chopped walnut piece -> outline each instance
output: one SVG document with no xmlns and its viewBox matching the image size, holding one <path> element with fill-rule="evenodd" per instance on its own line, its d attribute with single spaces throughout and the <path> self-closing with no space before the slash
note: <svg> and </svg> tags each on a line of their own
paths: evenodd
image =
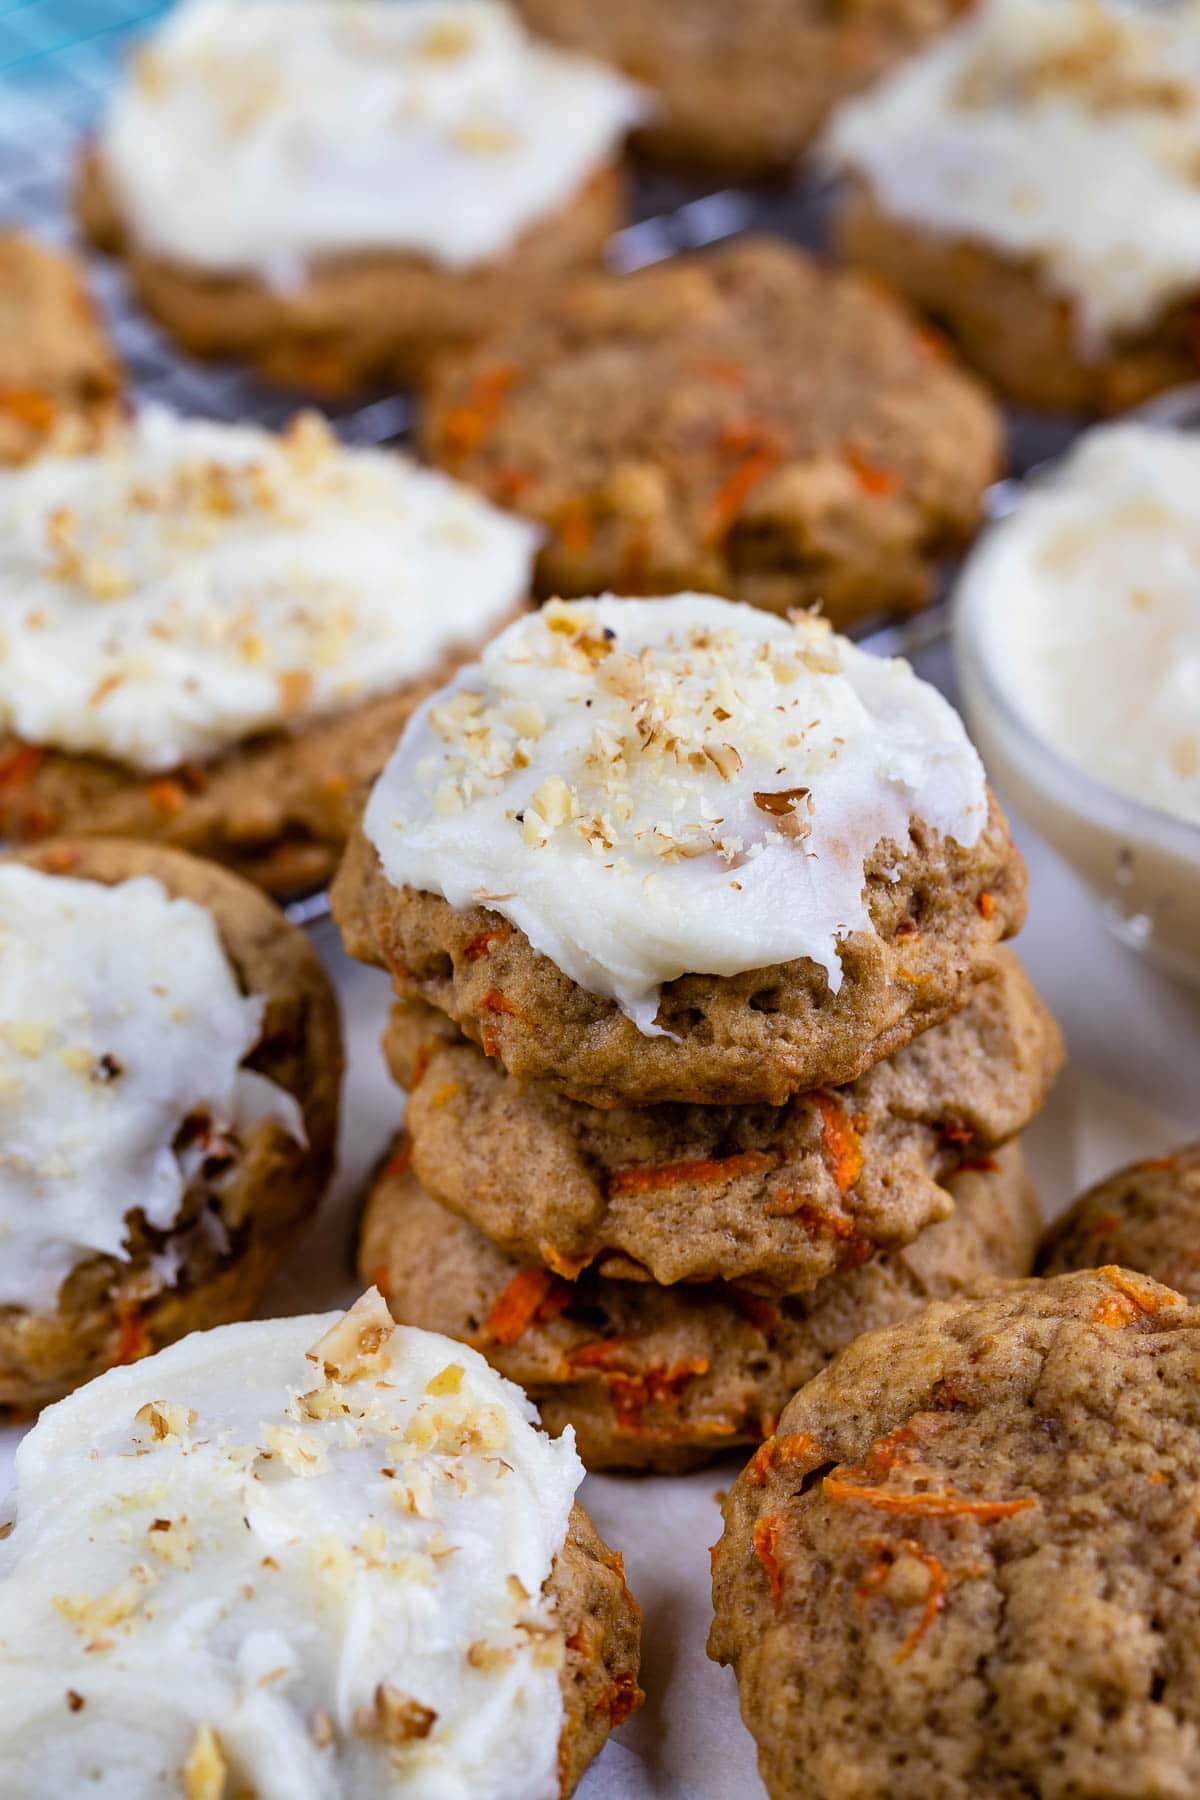
<svg viewBox="0 0 1200 1800">
<path fill-rule="evenodd" d="M 308 1359 L 323 1366 L 327 1379 L 350 1382 L 381 1373 L 387 1366 L 386 1348 L 395 1330 L 395 1324 L 378 1289 L 372 1287 L 324 1334 L 307 1354 Z"/>
<path fill-rule="evenodd" d="M 186 1800 L 222 1800 L 226 1790 L 227 1765 L 215 1733 L 209 1725 L 203 1725 L 198 1728 L 186 1761 L 181 1771 L 181 1783 Z"/>
<path fill-rule="evenodd" d="M 380 1736 L 390 1745 L 397 1746 L 428 1738 L 437 1719 L 436 1711 L 426 1706 L 387 1683 L 380 1683 L 375 1690 L 373 1706 L 357 1708 L 354 1715 L 354 1731 L 361 1736 Z"/>
</svg>

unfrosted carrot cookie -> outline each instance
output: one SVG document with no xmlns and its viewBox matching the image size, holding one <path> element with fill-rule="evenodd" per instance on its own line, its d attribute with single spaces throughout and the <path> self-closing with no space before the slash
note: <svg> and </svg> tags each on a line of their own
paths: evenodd
<svg viewBox="0 0 1200 1800">
<path fill-rule="evenodd" d="M 0 464 L 24 460 L 51 438 L 88 443 L 118 416 L 123 379 L 118 360 L 107 340 L 77 264 L 70 258 L 18 232 L 0 232 Z"/>
<path fill-rule="evenodd" d="M 1134 1163 L 1088 1189 L 1047 1231 L 1039 1258 L 1040 1273 L 1052 1275 L 1075 1269 L 1117 1264 L 1145 1274 L 1200 1303 L 1200 1143 L 1192 1143 L 1169 1155 L 1154 1157 Z"/>
<path fill-rule="evenodd" d="M 737 0 L 633 0 L 519 0 L 528 24 L 565 46 L 613 61 L 657 94 L 661 108 L 635 140 L 651 154 L 745 176 L 785 167 L 805 149 L 834 103 L 871 82 L 938 31 L 960 10 L 960 0 Z"/>
<path fill-rule="evenodd" d="M 24 842 L 56 833 L 117 835 L 162 841 L 224 861 L 281 895 L 316 885 L 331 875 L 364 788 L 381 768 L 415 703 L 518 608 L 526 591 L 534 541 L 527 528 L 489 509 L 467 490 L 392 453 L 341 448 L 316 415 L 303 415 L 280 437 L 255 427 L 190 420 L 151 407 L 85 455 L 48 454 L 0 475 L 0 834 Z"/>
<path fill-rule="evenodd" d="M 334 886 L 334 908 L 350 953 L 389 968 L 400 997 L 422 999 L 445 1013 L 511 1073 L 592 1105 L 782 1103 L 793 1092 L 847 1082 L 965 1004 L 976 982 L 994 973 L 996 947 L 1024 918 L 1024 871 L 957 714 L 904 663 L 869 656 L 806 615 L 792 623 L 705 595 L 553 604 L 511 627 L 413 718 L 373 793 Z"/>
<path fill-rule="evenodd" d="M 670 593 L 689 588 L 727 594 L 779 613 L 817 602 L 839 628 L 871 614 L 912 610 L 928 599 L 939 563 L 971 538 L 1002 454 L 999 415 L 974 379 L 947 361 L 936 338 L 892 299 L 856 276 L 827 269 L 783 242 L 755 238 L 637 272 L 575 284 L 535 316 L 494 333 L 472 354 L 438 367 L 420 422 L 421 441 L 433 460 L 534 521 L 548 534 L 537 563 L 538 590 L 547 595 Z"/>
<path fill-rule="evenodd" d="M 862 1337 L 796 1395 L 725 1501 L 725 1533 L 714 1552 L 712 1657 L 736 1667 L 743 1717 L 759 1745 L 759 1769 L 772 1800 L 992 1800 L 1031 1797 L 1192 1795 L 1200 1783 L 1200 1690 L 1193 1675 L 1200 1610 L 1200 1551 L 1194 1522 L 1200 1469 L 1200 1310 L 1147 1278 L 1114 1268 L 1042 1281 L 982 1283 L 889 1329 Z"/>
<path fill-rule="evenodd" d="M 865 96 L 847 103 L 832 119 L 829 156 L 853 178 L 836 231 L 844 255 L 884 276 L 948 328 L 970 360 L 1012 398 L 1037 406 L 1110 411 L 1136 404 L 1157 390 L 1197 378 L 1195 315 L 1200 293 L 1200 64 L 1195 53 L 1200 16 L 1194 0 L 1166 8 L 1130 7 L 1108 0 L 983 0 L 964 21 Z"/>
<path fill-rule="evenodd" d="M 623 213 L 619 164 L 624 133 L 645 108 L 638 92 L 615 72 L 529 40 L 509 10 L 494 0 L 306 0 L 301 31 L 291 0 L 259 0 L 247 7 L 216 0 L 185 0 L 140 53 L 83 165 L 78 207 L 92 240 L 123 255 L 142 303 L 195 354 L 245 356 L 268 378 L 332 393 L 411 381 L 442 350 L 475 337 L 499 317 L 540 302 L 545 288 L 572 271 L 598 262 Z"/>
<path fill-rule="evenodd" d="M 0 863 L 0 1405 L 39 1406 L 113 1364 L 136 1359 L 196 1328 L 248 1315 L 323 1193 L 332 1169 L 341 1071 L 340 1036 L 334 994 L 309 941 L 260 892 L 227 871 L 160 847 L 100 839 L 57 842 Z"/>
<path fill-rule="evenodd" d="M 508 1254 L 574 1275 L 589 1265 L 603 1276 L 665 1283 L 726 1280 L 761 1293 L 804 1293 L 840 1270 L 856 1268 L 878 1251 L 901 1247 L 952 1210 L 946 1180 L 1016 1136 L 1039 1110 L 1062 1059 L 1061 1035 L 1014 957 L 1002 951 L 999 975 L 978 985 L 965 1008 L 843 1088 L 798 1094 L 781 1107 L 677 1106 L 599 1109 L 568 1101 L 546 1088 L 512 1079 L 464 1039 L 441 1035 L 445 1016 L 413 1003 L 395 1008 L 385 1044 L 392 1072 L 410 1090 L 405 1119 L 414 1171 L 428 1193 L 468 1220 Z"/>
<path fill-rule="evenodd" d="M 548 1440 L 524 1396 L 462 1345 L 394 1326 L 378 1294 L 366 1294 L 349 1313 L 274 1320 L 200 1333 L 133 1368 L 112 1371 L 45 1415 L 20 1448 L 0 1571 L 0 1788 L 33 1797 L 101 1790 L 119 1794 L 369 1796 L 486 1794 L 493 1800 L 557 1800 L 568 1795 L 611 1731 L 638 1703 L 639 1616 L 620 1566 L 573 1497 L 584 1472 L 569 1437 Z"/>
<path fill-rule="evenodd" d="M 430 1199 L 408 1169 L 408 1148 L 399 1140 L 372 1187 L 362 1227 L 358 1261 L 364 1279 L 380 1283 L 397 1318 L 477 1344 L 496 1367 L 529 1389 L 549 1430 L 574 1425 L 583 1458 L 590 1468 L 625 1467 L 674 1471 L 694 1467 L 736 1444 L 755 1443 L 773 1430 L 779 1413 L 797 1388 L 862 1332 L 894 1322 L 983 1275 L 1017 1276 L 1029 1272 L 1041 1219 L 1016 1146 L 1007 1147 L 985 1168 L 958 1174 L 950 1183 L 955 1209 L 910 1245 L 824 1279 L 812 1292 L 774 1301 L 724 1283 L 668 1288 L 645 1282 L 608 1279 L 589 1272 L 568 1283 L 538 1264 L 523 1264 L 499 1251 L 476 1228 Z"/>
</svg>

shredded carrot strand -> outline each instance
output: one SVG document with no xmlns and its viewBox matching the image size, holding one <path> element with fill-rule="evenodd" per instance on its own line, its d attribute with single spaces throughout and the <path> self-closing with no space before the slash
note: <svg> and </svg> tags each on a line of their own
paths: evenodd
<svg viewBox="0 0 1200 1800">
<path fill-rule="evenodd" d="M 467 961 L 473 962 L 490 955 L 493 946 L 505 941 L 513 935 L 513 929 L 508 926 L 494 926 L 486 928 L 467 941 L 463 953 Z"/>
<path fill-rule="evenodd" d="M 785 1525 L 782 1516 L 771 1514 L 756 1520 L 753 1533 L 754 1554 L 766 1572 L 772 1601 L 778 1606 L 783 1594 L 783 1572 L 778 1559 L 777 1548 Z"/>
<path fill-rule="evenodd" d="M 820 1447 L 817 1441 L 809 1432 L 772 1436 L 758 1448 L 745 1469 L 745 1478 L 750 1486 L 760 1486 L 765 1483 L 768 1473 L 779 1465 L 809 1460 L 820 1455 Z"/>
<path fill-rule="evenodd" d="M 412 1164 L 412 1140 L 405 1135 L 399 1148 L 383 1167 L 382 1175 L 384 1179 L 397 1178 L 407 1173 Z"/>
<path fill-rule="evenodd" d="M 773 1168 L 778 1160 L 772 1153 L 750 1151 L 714 1159 L 688 1159 L 666 1164 L 625 1167 L 613 1171 L 608 1179 L 607 1191 L 610 1198 L 653 1192 L 688 1183 L 704 1184 L 730 1181 L 746 1174 L 754 1174 Z"/>
<path fill-rule="evenodd" d="M 534 1322 L 540 1309 L 551 1293 L 557 1279 L 551 1271 L 534 1265 L 520 1269 L 490 1308 L 485 1325 L 486 1334 L 494 1342 L 505 1346 L 515 1344 Z"/>
<path fill-rule="evenodd" d="M 36 389 L 0 389 L 0 411 L 7 412 L 35 430 L 44 431 L 53 423 L 57 413 L 57 407 L 51 397 Z"/>
<path fill-rule="evenodd" d="M 825 1478 L 822 1491 L 836 1502 L 855 1501 L 884 1512 L 928 1518 L 971 1517 L 986 1523 L 1005 1519 L 1036 1506 L 1036 1497 L 1026 1497 L 1009 1501 L 974 1500 L 949 1492 L 892 1492 L 839 1479 L 835 1474 Z"/>
<path fill-rule="evenodd" d="M 862 1174 L 864 1159 L 861 1141 L 843 1106 L 829 1093 L 819 1090 L 812 1095 L 821 1116 L 823 1149 L 830 1165 L 838 1191 L 844 1195 L 853 1187 Z"/>
<path fill-rule="evenodd" d="M 977 908 L 983 919 L 989 921 L 993 918 L 996 909 L 994 898 L 990 892 L 984 891 L 979 894 L 977 901 Z"/>
<path fill-rule="evenodd" d="M 27 784 L 45 760 L 45 751 L 38 746 L 19 744 L 0 760 L 0 790 L 15 790 Z"/>
<path fill-rule="evenodd" d="M 890 497 L 898 491 L 901 485 L 899 476 L 894 472 L 874 463 L 852 442 L 843 446 L 843 456 L 863 491 L 877 498 Z"/>
<path fill-rule="evenodd" d="M 472 382 L 463 401 L 445 414 L 441 434 L 441 447 L 444 454 L 455 460 L 463 460 L 481 448 L 501 417 L 510 391 L 519 376 L 515 364 L 498 364 L 480 371 Z"/>
<path fill-rule="evenodd" d="M 719 542 L 729 533 L 752 493 L 778 469 L 782 460 L 781 454 L 776 449 L 762 448 L 751 452 L 725 480 L 710 501 L 708 513 L 708 537 L 711 542 Z"/>
</svg>

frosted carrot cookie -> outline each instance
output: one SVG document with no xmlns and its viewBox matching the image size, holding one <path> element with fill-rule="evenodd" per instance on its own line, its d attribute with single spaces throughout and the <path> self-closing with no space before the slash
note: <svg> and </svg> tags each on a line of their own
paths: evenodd
<svg viewBox="0 0 1200 1800">
<path fill-rule="evenodd" d="M 390 452 L 343 449 L 315 415 L 301 416 L 279 437 L 253 426 L 191 421 L 151 407 L 88 455 L 48 455 L 0 475 L 0 834 L 26 842 L 55 832 L 158 839 L 227 862 L 278 894 L 318 884 L 331 874 L 363 789 L 378 772 L 416 701 L 514 612 L 526 591 L 534 540 L 528 528 L 491 510 L 467 490 Z"/>
<path fill-rule="evenodd" d="M 113 1364 L 133 1360 L 195 1328 L 249 1314 L 326 1186 L 332 1168 L 341 1070 L 340 1032 L 332 989 L 306 937 L 255 889 L 228 872 L 170 850 L 114 840 L 59 841 L 0 864 L 0 1405 L 38 1406 Z"/>
<path fill-rule="evenodd" d="M 123 376 L 76 262 L 18 232 L 0 232 L 0 464 L 20 461 L 39 450 L 49 439 L 78 444 L 92 442 L 119 414 Z"/>
<path fill-rule="evenodd" d="M 976 981 L 995 972 L 997 943 L 1017 929 L 1024 913 L 1024 870 L 956 713 L 905 664 L 869 656 L 806 615 L 793 623 L 704 595 L 664 600 L 555 603 L 513 625 L 412 718 L 374 791 L 335 884 L 334 907 L 350 953 L 391 969 L 398 995 L 435 1005 L 511 1073 L 593 1105 L 782 1103 L 793 1091 L 845 1083 L 966 1003 Z"/>
<path fill-rule="evenodd" d="M 565 46 L 613 61 L 654 91 L 661 109 L 635 140 L 653 155 L 705 165 L 733 175 L 749 175 L 787 166 L 802 152 L 834 103 L 870 82 L 937 32 L 960 10 L 959 0 L 749 0 L 732 7 L 724 0 L 611 0 L 601 7 L 590 0 L 520 0 L 528 24 Z"/>
<path fill-rule="evenodd" d="M 950 1183 L 956 1209 L 911 1245 L 824 1279 L 811 1293 L 772 1300 L 723 1283 L 671 1288 L 586 1274 L 570 1284 L 538 1264 L 520 1264 L 425 1194 L 406 1166 L 408 1151 L 401 1142 L 375 1181 L 364 1218 L 359 1257 L 361 1272 L 384 1288 L 395 1317 L 476 1344 L 496 1367 L 529 1389 L 549 1430 L 573 1424 L 587 1466 L 679 1470 L 692 1467 L 737 1444 L 760 1442 L 795 1391 L 860 1333 L 902 1319 L 933 1298 L 949 1296 L 982 1275 L 1016 1276 L 1028 1273 L 1042 1222 L 1016 1146 L 1001 1151 L 991 1167 L 958 1174 Z"/>
<path fill-rule="evenodd" d="M 509 10 L 494 0 L 305 0 L 302 31 L 290 0 L 184 0 L 138 55 L 83 166 L 79 206 L 93 240 L 124 255 L 141 302 L 193 353 L 245 356 L 268 378 L 330 392 L 409 381 L 422 372 L 436 352 L 474 337 L 498 317 L 540 301 L 547 285 L 598 260 L 623 215 L 619 167 L 624 133 L 646 107 L 638 91 L 615 72 L 530 40 Z"/>
<path fill-rule="evenodd" d="M 682 1106 L 599 1109 L 570 1102 L 542 1085 L 514 1081 L 466 1040 L 448 1041 L 437 1029 L 445 1017 L 415 1003 L 397 1007 L 385 1046 L 393 1073 L 410 1092 L 405 1118 L 414 1171 L 428 1193 L 473 1223 L 506 1253 L 574 1276 L 590 1265 L 603 1276 L 660 1282 L 736 1281 L 759 1293 L 807 1292 L 832 1273 L 860 1266 L 879 1250 L 903 1246 L 952 1209 L 945 1183 L 961 1165 L 982 1159 L 1023 1130 L 1040 1108 L 1062 1060 L 1061 1035 L 1014 958 L 1002 951 L 1001 973 L 976 987 L 967 1007 L 843 1088 L 796 1095 L 781 1107 Z"/>
<path fill-rule="evenodd" d="M 797 1395 L 727 1498 L 724 1535 L 714 1552 L 712 1657 L 737 1668 L 743 1717 L 759 1744 L 759 1770 L 771 1800 L 1001 1800 L 1001 1796 L 1189 1796 L 1200 1786 L 1200 1691 L 1194 1677 L 1200 1574 L 1195 1518 L 1200 1466 L 1200 1309 L 1146 1278 L 1114 1269 L 1031 1282 L 983 1283 L 898 1325 L 863 1337 Z"/>
<path fill-rule="evenodd" d="M 537 523 L 547 534 L 536 568 L 543 595 L 672 593 L 687 588 L 724 593 L 779 613 L 816 602 L 839 627 L 871 614 L 913 610 L 928 598 L 940 560 L 970 539 L 1002 456 L 999 415 L 973 378 L 946 361 L 934 336 L 888 296 L 855 276 L 829 270 L 783 242 L 755 238 L 624 276 L 600 277 L 572 286 L 536 315 L 494 333 L 472 354 L 439 366 L 419 424 L 423 444 L 431 459 Z"/>
<path fill-rule="evenodd" d="M 1133 405 L 1157 390 L 1197 378 L 1195 321 L 1200 279 L 1200 5 L 1129 6 L 1110 0 L 982 0 L 963 22 L 871 92 L 835 113 L 827 140 L 830 158 L 853 178 L 837 229 L 843 254 L 885 276 L 950 330 L 969 359 L 1014 399 L 1038 406 L 1109 411 Z"/>
<path fill-rule="evenodd" d="M 137 1367 L 110 1372 L 46 1414 L 18 1450 L 12 1527 L 0 1550 L 0 1788 L 36 1800 L 78 1793 L 290 1796 L 481 1795 L 493 1800 L 555 1800 L 569 1793 L 610 1732 L 638 1703 L 638 1616 L 620 1567 L 574 1499 L 583 1471 L 570 1437 L 548 1440 L 526 1398 L 469 1350 L 429 1334 L 395 1328 L 378 1294 L 366 1294 L 348 1314 L 282 1319 L 196 1334 Z"/>
<path fill-rule="evenodd" d="M 1093 1186 L 1046 1233 L 1039 1259 L 1040 1272 L 1052 1275 L 1075 1269 L 1117 1264 L 1152 1277 L 1200 1304 L 1200 1143 L 1189 1144 L 1171 1155 L 1150 1158 L 1133 1164 Z"/>
</svg>

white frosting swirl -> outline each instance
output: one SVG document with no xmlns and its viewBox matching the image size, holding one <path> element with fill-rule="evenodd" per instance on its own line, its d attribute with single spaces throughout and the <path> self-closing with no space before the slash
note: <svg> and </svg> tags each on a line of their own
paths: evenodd
<svg viewBox="0 0 1200 1800">
<path fill-rule="evenodd" d="M 583 1472 L 569 1431 L 553 1442 L 536 1429 L 534 1408 L 473 1351 L 436 1335 L 395 1327 L 374 1291 L 347 1314 L 235 1325 L 195 1335 L 147 1360 L 106 1374 L 47 1411 L 18 1449 L 14 1532 L 0 1547 L 0 1790 L 27 1800 L 58 1800 L 85 1792 L 104 1800 L 182 1792 L 192 1800 L 249 1792 L 264 1800 L 403 1795 L 409 1800 L 557 1800 L 562 1638 L 542 1593 Z"/>
<path fill-rule="evenodd" d="M 529 39 L 508 7 L 485 0 L 182 0 L 135 62 L 132 81 L 115 99 L 98 143 L 105 169 L 138 247 L 183 264 L 227 272 L 253 271 L 282 283 L 301 278 L 311 258 L 391 248 L 458 270 L 505 255 L 528 228 L 565 206 L 596 170 L 619 155 L 623 136 L 646 109 L 639 91 L 612 70 Z"/>
<path fill-rule="evenodd" d="M 671 599 L 558 602 L 510 627 L 414 716 L 371 796 L 364 824 L 392 884 L 433 891 L 457 907 L 480 901 L 514 922 L 537 948 L 583 988 L 614 998 L 644 1032 L 653 1033 L 660 985 L 686 972 L 725 974 L 810 957 L 840 986 L 839 938 L 871 926 L 864 895 L 864 863 L 884 839 L 904 854 L 914 818 L 969 847 L 978 838 L 988 811 L 983 769 L 952 707 L 903 662 L 870 657 L 810 616 L 791 623 L 743 605 L 688 593 Z"/>
<path fill-rule="evenodd" d="M 1021 714 L 1045 740 L 1080 767 L 1150 806 L 1200 825 L 1200 443 L 1195 435 L 1136 424 L 1097 428 L 1081 438 L 1062 467 L 1027 490 L 1013 514 L 988 532 L 964 569 L 959 592 L 972 613 L 986 665 Z"/>
<path fill-rule="evenodd" d="M 1049 287 L 1073 301 L 1084 351 L 1099 350 L 1112 334 L 1148 327 L 1164 309 L 1200 287 L 1200 3 L 1190 0 L 1164 5 L 1123 4 L 1121 0 L 981 0 L 964 21 L 864 96 L 844 104 L 835 115 L 825 146 L 833 162 L 863 174 L 886 213 L 944 236 L 979 241 L 1015 259 L 1032 259 Z"/>
<path fill-rule="evenodd" d="M 0 864 L 0 1304 L 52 1307 L 62 1280 L 77 1263 L 96 1251 L 127 1259 L 127 1218 L 138 1209 L 153 1227 L 169 1229 L 177 1220 L 192 1166 L 209 1146 L 266 1116 L 275 1118 L 299 1141 L 305 1133 L 294 1097 L 241 1063 L 259 1039 L 264 1002 L 241 993 L 210 913 L 188 900 L 170 898 L 159 881 L 145 877 L 111 886 Z M 196 1121 L 186 1145 L 179 1138 L 184 1121 Z"/>
<path fill-rule="evenodd" d="M 343 449 L 315 415 L 302 415 L 280 438 L 257 427 L 184 419 L 152 406 L 93 454 L 47 456 L 0 474 L 0 726 L 33 743 L 100 754 L 152 773 L 210 757 L 260 730 L 305 723 L 430 674 L 450 649 L 485 638 L 526 592 L 537 538 L 530 527 L 495 510 L 459 484 L 390 452 Z"/>
</svg>

